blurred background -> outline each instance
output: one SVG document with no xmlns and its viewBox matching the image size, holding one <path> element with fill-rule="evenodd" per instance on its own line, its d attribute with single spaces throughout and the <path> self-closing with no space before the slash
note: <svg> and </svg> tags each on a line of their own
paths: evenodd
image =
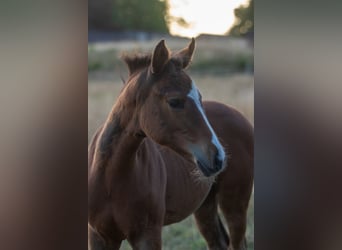
<svg viewBox="0 0 342 250">
<path fill-rule="evenodd" d="M 126 79 L 128 73 L 124 64 L 119 58 L 121 53 L 128 52 L 137 52 L 150 53 L 160 39 L 164 39 L 171 50 L 178 50 L 184 48 L 189 42 L 191 37 L 196 37 L 196 49 L 192 64 L 188 70 L 190 75 L 196 83 L 202 94 L 204 100 L 216 100 L 235 107 L 241 112 L 254 124 L 254 6 L 254 0 L 216 0 L 206 1 L 184 0 L 148 0 L 144 1 L 130 0 L 88 0 L 88 7 L 88 143 L 99 124 L 103 123 L 116 99 L 122 86 L 122 78 Z M 163 249 L 169 250 L 174 249 L 206 249 L 205 241 L 199 233 L 192 216 L 180 223 L 165 227 L 163 231 Z M 247 234 L 248 249 L 254 249 L 254 194 L 250 203 Z M 126 242 L 121 249 L 131 249 Z"/>
<path fill-rule="evenodd" d="M 198 83 L 203 78 L 200 88 L 205 99 L 221 98 L 223 102 L 237 106 L 255 125 L 255 180 L 257 191 L 251 204 L 248 232 L 249 245 L 252 250 L 255 239 L 260 250 L 316 249 L 342 250 L 342 209 L 341 188 L 342 108 L 341 60 L 342 56 L 341 13 L 341 1 L 258 1 L 252 23 L 256 25 L 254 56 L 257 66 L 254 71 L 255 87 L 255 110 L 253 115 L 253 92 L 253 66 L 233 71 L 234 65 L 221 62 L 215 67 L 208 63 L 200 70 L 194 70 L 201 57 L 221 47 L 213 41 L 217 38 L 224 44 L 221 56 L 240 51 L 253 54 L 253 44 L 246 35 L 234 34 L 225 35 L 231 26 L 226 18 L 231 22 L 245 23 L 234 18 L 247 12 L 245 8 L 234 11 L 240 4 L 247 6 L 245 2 L 224 1 L 226 5 L 212 1 L 180 1 L 173 9 L 174 22 L 179 26 L 179 35 L 167 24 L 167 30 L 148 32 L 151 37 L 144 39 L 154 45 L 160 38 L 151 38 L 154 33 L 166 38 L 170 46 L 177 49 L 184 47 L 189 40 L 178 37 L 180 43 L 172 45 L 173 36 L 196 36 L 198 46 L 190 74 Z M 87 1 L 47 0 L 17 1 L 0 1 L 0 33 L 1 37 L 0 84 L 0 235 L 1 249 L 11 250 L 28 249 L 40 250 L 87 249 L 87 141 L 94 128 L 103 121 L 115 99 L 121 84 L 120 75 L 125 76 L 125 68 L 113 52 L 130 51 L 129 44 L 136 50 L 149 50 L 141 39 L 122 40 L 120 49 L 111 48 L 121 40 L 110 37 L 117 33 L 147 30 L 140 28 L 107 27 L 88 19 L 88 6 L 90 16 L 108 18 L 106 10 L 112 14 L 114 1 Z M 202 239 L 198 234 L 193 221 L 189 220 L 164 229 L 164 237 L 167 249 L 194 249 L 192 242 L 199 245 L 198 249 L 204 249 Z M 224 30 L 206 31 L 207 26 L 212 28 L 225 26 Z M 137 14 L 136 6 L 133 12 L 141 20 L 150 14 Z M 253 240 L 253 217 L 258 226 Z M 96 59 L 108 54 L 108 61 Z M 203 50 L 210 42 L 213 49 Z M 199 34 L 215 34 L 219 36 L 204 36 Z M 231 59 L 235 57 L 223 56 L 218 58 Z M 208 80 L 213 77 L 219 81 Z"/>
</svg>

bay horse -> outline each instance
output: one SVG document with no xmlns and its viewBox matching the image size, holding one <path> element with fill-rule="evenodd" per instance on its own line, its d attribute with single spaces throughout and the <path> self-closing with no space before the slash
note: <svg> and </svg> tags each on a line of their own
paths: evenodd
<svg viewBox="0 0 342 250">
<path fill-rule="evenodd" d="M 162 39 L 156 46 L 150 56 L 123 56 L 129 70 L 129 77 L 107 119 L 95 134 L 89 147 L 88 172 L 88 232 L 89 240 L 88 245 L 90 250 L 110 250 L 119 249 L 122 241 L 127 239 L 134 250 L 160 250 L 162 245 L 162 227 L 182 220 L 193 213 L 198 227 L 210 250 L 223 249 L 235 250 L 246 249 L 245 239 L 247 210 L 253 184 L 253 129 L 250 123 L 236 110 L 223 104 L 211 101 L 202 102 L 200 93 L 195 84 L 185 71 L 191 61 L 195 46 L 194 38 L 187 47 L 175 53 L 171 53 Z M 229 231 L 228 235 L 218 213 L 219 206 L 226 220 Z"/>
</svg>

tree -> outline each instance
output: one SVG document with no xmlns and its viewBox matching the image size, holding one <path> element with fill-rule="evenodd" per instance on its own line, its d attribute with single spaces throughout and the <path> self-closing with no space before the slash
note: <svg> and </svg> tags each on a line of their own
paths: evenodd
<svg viewBox="0 0 342 250">
<path fill-rule="evenodd" d="M 108 29 L 112 28 L 113 24 L 112 23 L 112 12 L 114 0 L 88 0 L 88 22 L 89 28 L 100 29 Z"/>
<path fill-rule="evenodd" d="M 254 31 L 254 0 L 250 0 L 249 4 L 246 6 L 241 6 L 235 9 L 234 12 L 236 18 L 235 23 L 232 28 L 228 31 L 229 34 L 237 36 L 252 34 Z"/>
<path fill-rule="evenodd" d="M 168 31 L 165 18 L 166 14 L 167 6 L 166 2 L 161 0 L 115 0 L 113 5 L 112 20 L 114 28 L 124 30 L 122 29 L 139 30 L 164 32 Z"/>
</svg>

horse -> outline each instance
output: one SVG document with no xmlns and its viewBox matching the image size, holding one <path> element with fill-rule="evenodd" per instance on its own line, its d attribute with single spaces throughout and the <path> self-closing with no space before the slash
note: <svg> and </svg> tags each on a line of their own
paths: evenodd
<svg viewBox="0 0 342 250">
<path fill-rule="evenodd" d="M 214 101 L 202 101 L 201 95 L 194 82 L 185 71 L 191 62 L 195 47 L 195 41 L 193 37 L 191 41 L 183 50 L 173 53 L 167 48 L 164 40 L 160 41 L 153 50 L 152 54 L 142 55 L 124 55 L 123 59 L 128 66 L 129 76 L 105 122 L 98 129 L 94 135 L 88 149 L 88 246 L 90 250 L 109 250 L 119 249 L 123 240 L 127 240 L 134 250 L 159 250 L 162 246 L 162 227 L 181 221 L 193 213 L 200 232 L 205 239 L 209 249 L 241 250 L 246 248 L 245 238 L 247 210 L 253 186 L 253 127 L 243 115 L 233 108 Z M 228 234 L 218 212 L 219 206 L 228 226 Z"/>
</svg>

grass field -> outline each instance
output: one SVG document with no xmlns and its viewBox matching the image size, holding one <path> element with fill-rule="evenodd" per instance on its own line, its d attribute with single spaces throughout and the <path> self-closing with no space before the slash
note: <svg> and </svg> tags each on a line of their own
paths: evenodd
<svg viewBox="0 0 342 250">
<path fill-rule="evenodd" d="M 253 52 L 246 41 L 233 38 L 228 39 L 199 39 L 196 43 L 196 49 L 190 71 L 203 74 L 220 74 L 229 72 L 231 73 L 245 71 L 250 71 L 254 68 L 253 61 Z M 120 60 L 118 60 L 119 56 L 124 52 L 151 52 L 153 48 L 159 40 L 153 40 L 148 42 L 124 41 L 112 43 L 98 44 L 90 45 L 88 49 L 88 69 L 92 74 L 97 71 L 110 71 L 114 73 L 120 73 L 125 70 L 125 68 Z M 172 50 L 176 51 L 184 47 L 188 44 L 190 39 L 174 38 L 166 40 L 167 46 Z"/>
<path fill-rule="evenodd" d="M 88 141 L 99 125 L 102 124 L 115 101 L 122 86 L 120 75 L 126 76 L 126 72 L 123 66 L 117 59 L 119 51 L 125 51 L 129 50 L 140 51 L 147 51 L 151 49 L 156 41 L 146 44 L 138 44 L 133 42 L 121 43 L 114 43 L 106 45 L 99 45 L 91 46 L 89 50 L 90 58 L 90 64 L 98 62 L 100 67 L 95 67 L 89 70 L 88 99 Z M 232 64 L 223 62 L 220 72 L 212 71 L 203 71 L 199 68 L 188 72 L 200 90 L 204 100 L 215 100 L 235 107 L 247 117 L 252 124 L 254 123 L 254 80 L 253 75 L 249 74 L 237 73 L 232 74 L 230 70 L 226 70 L 226 73 L 221 72 Z M 197 230 L 193 217 L 190 217 L 179 223 L 163 228 L 163 249 L 168 250 L 197 250 L 206 249 L 205 242 Z M 199 60 L 207 57 L 205 64 L 215 63 L 215 58 L 233 55 L 252 55 L 244 45 L 237 42 L 228 43 L 211 41 L 209 42 L 198 43 L 196 55 Z M 252 197 L 248 214 L 248 225 L 247 232 L 248 250 L 254 249 L 254 202 Z M 167 42 L 171 48 L 181 48 L 185 46 L 186 41 L 177 41 Z M 121 249 L 131 249 L 125 241 Z M 195 56 L 193 65 L 195 65 L 196 56 Z M 114 59 L 109 56 L 116 56 Z"/>
</svg>

